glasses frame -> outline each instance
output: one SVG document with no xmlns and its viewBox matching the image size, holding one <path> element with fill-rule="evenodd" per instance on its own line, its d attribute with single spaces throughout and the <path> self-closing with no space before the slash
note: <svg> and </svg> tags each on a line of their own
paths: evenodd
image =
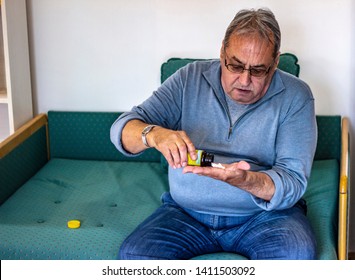
<svg viewBox="0 0 355 280">
<path fill-rule="evenodd" d="M 240 70 L 242 71 L 232 71 L 230 68 L 230 66 L 236 66 L 236 64 L 231 63 L 227 63 L 227 58 L 230 59 L 226 52 L 225 48 L 224 50 L 224 53 L 225 57 L 224 62 L 225 60 L 225 66 L 229 72 L 236 74 L 241 74 L 245 72 L 243 71 L 248 71 L 250 76 L 253 77 L 258 78 L 262 78 L 267 76 L 275 62 L 273 59 L 273 61 L 270 65 L 265 71 L 265 72 L 260 75 L 255 75 L 255 73 L 250 72 L 256 68 L 254 67 L 245 68 L 245 65 L 242 65 L 241 63 L 240 67 L 244 67 Z"/>
</svg>

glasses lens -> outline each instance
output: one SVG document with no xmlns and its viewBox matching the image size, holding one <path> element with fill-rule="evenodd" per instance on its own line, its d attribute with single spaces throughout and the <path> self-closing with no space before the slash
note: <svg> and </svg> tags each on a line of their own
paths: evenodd
<svg viewBox="0 0 355 280">
<path fill-rule="evenodd" d="M 250 70 L 250 74 L 255 77 L 261 77 L 265 75 L 267 71 L 267 69 L 263 69 L 251 68 Z"/>
<path fill-rule="evenodd" d="M 244 70 L 244 66 L 238 65 L 228 64 L 227 66 L 228 70 L 234 73 L 242 73 Z"/>
<path fill-rule="evenodd" d="M 239 74 L 243 73 L 245 71 L 249 71 L 250 75 L 254 77 L 262 77 L 269 73 L 271 66 L 267 69 L 263 68 L 254 68 L 252 67 L 248 69 L 245 68 L 244 65 L 238 64 L 228 64 L 226 58 L 225 61 L 225 66 L 229 71 L 234 73 Z"/>
</svg>

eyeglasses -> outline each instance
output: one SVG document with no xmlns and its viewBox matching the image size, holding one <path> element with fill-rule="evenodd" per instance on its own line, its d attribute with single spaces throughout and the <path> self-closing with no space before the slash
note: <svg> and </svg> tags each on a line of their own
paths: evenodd
<svg viewBox="0 0 355 280">
<path fill-rule="evenodd" d="M 262 67 L 250 67 L 249 69 L 245 68 L 245 66 L 241 64 L 229 64 L 227 63 L 227 59 L 225 58 L 225 67 L 231 72 L 237 74 L 241 74 L 245 71 L 249 71 L 249 74 L 254 77 L 260 78 L 266 76 L 269 72 L 274 63 L 274 61 L 268 68 Z M 229 58 L 224 50 L 224 52 L 225 56 L 229 59 Z"/>
</svg>

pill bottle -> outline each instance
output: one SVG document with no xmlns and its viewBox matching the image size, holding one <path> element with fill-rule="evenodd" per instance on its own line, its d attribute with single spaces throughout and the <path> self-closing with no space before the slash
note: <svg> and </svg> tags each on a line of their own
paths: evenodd
<svg viewBox="0 0 355 280">
<path fill-rule="evenodd" d="M 197 159 L 193 161 L 188 153 L 188 165 L 193 166 L 199 166 L 203 167 L 207 166 L 211 166 L 211 164 L 214 160 L 214 155 L 203 150 L 196 150 L 197 155 Z"/>
</svg>

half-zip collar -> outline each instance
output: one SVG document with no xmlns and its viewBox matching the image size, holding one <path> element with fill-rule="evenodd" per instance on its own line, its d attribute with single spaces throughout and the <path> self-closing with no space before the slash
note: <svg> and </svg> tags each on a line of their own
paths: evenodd
<svg viewBox="0 0 355 280">
<path fill-rule="evenodd" d="M 278 69 L 275 71 L 268 89 L 265 95 L 261 99 L 254 103 L 250 105 L 246 111 L 233 123 L 230 116 L 228 107 L 226 99 L 226 95 L 221 84 L 221 68 L 220 61 L 216 60 L 211 66 L 209 69 L 203 72 L 203 76 L 209 84 L 213 90 L 216 97 L 223 108 L 229 120 L 228 140 L 230 140 L 233 131 L 236 127 L 241 119 L 247 114 L 251 111 L 258 107 L 265 102 L 284 91 L 285 87 L 280 76 L 279 71 L 282 71 Z M 215 74 L 217 71 L 218 75 Z"/>
</svg>

